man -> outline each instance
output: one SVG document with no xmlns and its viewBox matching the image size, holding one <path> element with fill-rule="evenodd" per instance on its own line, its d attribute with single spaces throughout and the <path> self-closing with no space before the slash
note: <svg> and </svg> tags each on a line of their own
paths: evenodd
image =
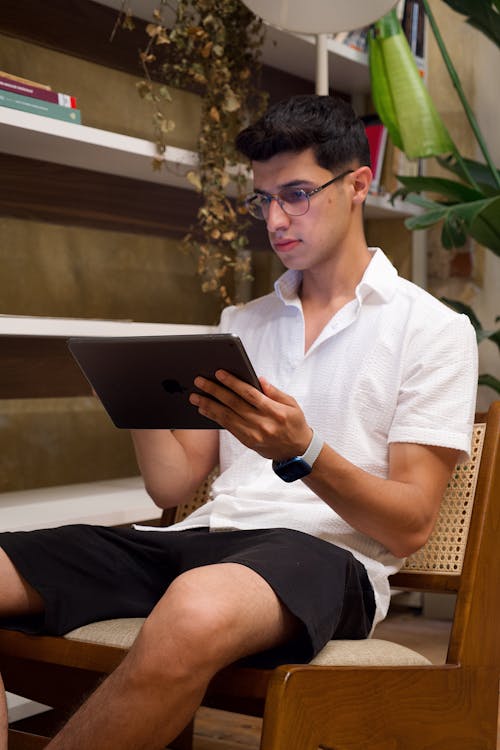
<svg viewBox="0 0 500 750">
<path fill-rule="evenodd" d="M 430 535 L 447 481 L 458 458 L 469 452 L 477 375 L 475 337 L 470 323 L 409 282 L 400 278 L 381 250 L 368 249 L 363 230 L 363 208 L 372 176 L 364 127 L 344 101 L 308 95 L 280 103 L 238 137 L 237 146 L 252 161 L 255 191 L 246 201 L 251 214 L 266 221 L 270 243 L 287 269 L 271 295 L 223 313 L 220 328 L 240 335 L 261 378 L 262 392 L 219 370 L 216 383 L 199 378 L 194 382 L 205 395 L 191 394 L 192 406 L 221 425 L 224 431 L 137 431 L 132 435 L 145 485 L 155 502 L 164 508 L 183 502 L 218 463 L 222 472 L 214 484 L 212 501 L 169 530 L 116 530 L 82 527 L 0 536 L 0 608 L 12 626 L 61 632 L 96 618 L 149 615 L 129 655 L 50 744 L 50 748 L 162 748 L 182 730 L 194 713 L 212 676 L 227 664 L 250 656 L 257 665 L 308 660 L 332 637 L 364 638 L 385 614 L 389 600 L 388 575 Z"/>
</svg>

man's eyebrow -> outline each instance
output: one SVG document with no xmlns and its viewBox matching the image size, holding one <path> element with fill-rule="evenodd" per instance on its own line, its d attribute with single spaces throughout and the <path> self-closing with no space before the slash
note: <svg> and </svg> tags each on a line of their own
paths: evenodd
<svg viewBox="0 0 500 750">
<path fill-rule="evenodd" d="M 282 184 L 278 186 L 278 191 L 286 188 L 301 187 L 312 187 L 315 183 L 309 180 L 301 179 L 295 179 Z M 260 194 L 267 195 L 271 194 L 269 192 L 258 188 L 254 188 L 254 192 Z"/>
</svg>

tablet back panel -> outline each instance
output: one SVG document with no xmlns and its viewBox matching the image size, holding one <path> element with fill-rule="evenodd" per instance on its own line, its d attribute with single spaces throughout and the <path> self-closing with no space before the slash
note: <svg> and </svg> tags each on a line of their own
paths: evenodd
<svg viewBox="0 0 500 750">
<path fill-rule="evenodd" d="M 190 393 L 197 390 L 192 383 L 197 374 L 215 381 L 214 372 L 223 368 L 260 389 L 259 383 L 239 338 L 230 334 L 201 334 L 195 335 L 141 337 L 93 337 L 71 338 L 68 343 L 69 348 L 115 425 L 120 428 L 137 429 L 219 429 L 218 425 L 200 414 L 188 399 Z"/>
</svg>

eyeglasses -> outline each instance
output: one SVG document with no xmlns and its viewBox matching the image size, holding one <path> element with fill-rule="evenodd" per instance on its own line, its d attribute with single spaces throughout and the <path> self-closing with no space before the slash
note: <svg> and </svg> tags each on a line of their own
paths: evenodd
<svg viewBox="0 0 500 750">
<path fill-rule="evenodd" d="M 286 187 L 280 190 L 278 194 L 273 194 L 262 192 L 256 192 L 249 195 L 245 200 L 245 204 L 250 214 L 255 218 L 261 220 L 267 220 L 269 215 L 270 205 L 272 200 L 276 200 L 281 209 L 289 216 L 299 216 L 305 214 L 309 210 L 311 197 L 320 192 L 330 185 L 346 176 L 355 170 L 349 169 L 338 175 L 322 185 L 310 191 L 306 191 L 303 189 L 291 187 Z"/>
</svg>

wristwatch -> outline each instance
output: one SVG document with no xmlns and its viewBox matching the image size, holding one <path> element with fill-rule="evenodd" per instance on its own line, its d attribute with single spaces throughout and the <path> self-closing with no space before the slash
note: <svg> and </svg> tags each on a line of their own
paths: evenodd
<svg viewBox="0 0 500 750">
<path fill-rule="evenodd" d="M 310 443 L 303 455 L 284 460 L 272 462 L 272 467 L 275 473 L 285 482 L 292 482 L 304 477 L 311 473 L 314 463 L 322 449 L 324 442 L 320 436 L 313 431 L 313 435 Z"/>
</svg>

